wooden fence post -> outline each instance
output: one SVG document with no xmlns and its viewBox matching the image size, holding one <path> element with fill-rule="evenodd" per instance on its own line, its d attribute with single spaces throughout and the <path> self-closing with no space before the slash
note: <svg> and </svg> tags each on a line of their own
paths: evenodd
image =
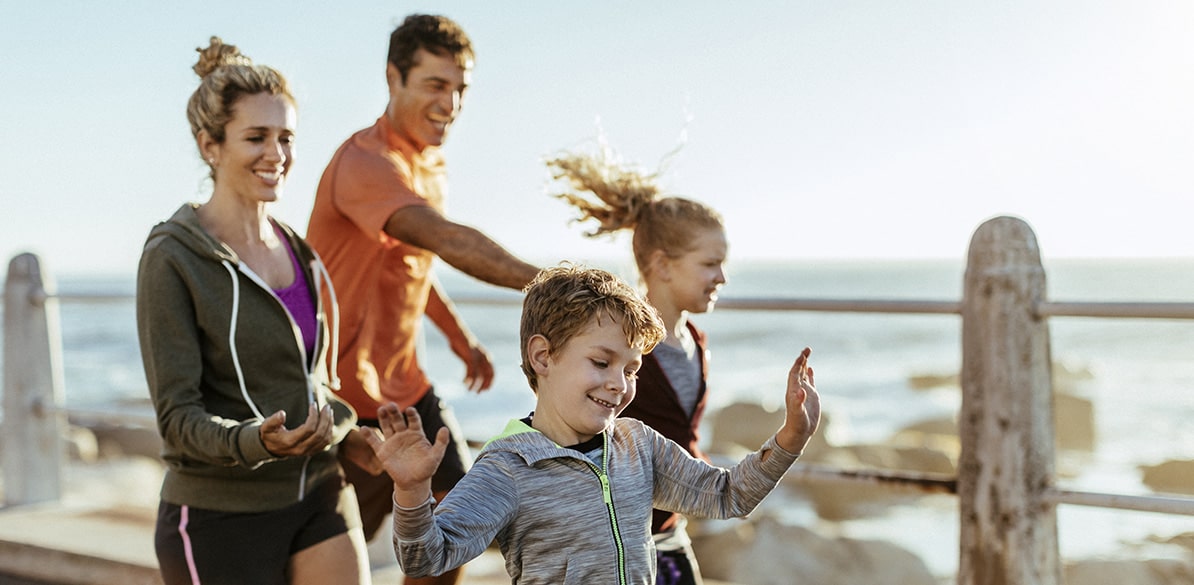
<svg viewBox="0 0 1194 585">
<path fill-rule="evenodd" d="M 958 585 L 1055 585 L 1061 582 L 1055 507 L 1041 496 L 1054 484 L 1054 445 L 1050 341 L 1047 320 L 1036 315 L 1035 304 L 1046 299 L 1045 276 L 1035 235 L 1025 221 L 1010 217 L 996 217 L 980 225 L 972 237 L 965 277 L 962 313 L 963 320 L 962 401 L 959 423 L 961 446 L 958 477 L 960 516 L 960 548 Z"/>
<path fill-rule="evenodd" d="M 57 500 L 61 497 L 65 447 L 63 437 L 66 427 L 65 416 L 57 409 L 63 402 L 63 381 L 58 303 L 53 296 L 53 283 L 44 281 L 38 257 L 28 253 L 15 256 L 10 262 L 4 288 L 4 358 L 3 422 L 0 426 L 0 460 L 3 466 L 5 504 L 10 506 Z"/>
</svg>

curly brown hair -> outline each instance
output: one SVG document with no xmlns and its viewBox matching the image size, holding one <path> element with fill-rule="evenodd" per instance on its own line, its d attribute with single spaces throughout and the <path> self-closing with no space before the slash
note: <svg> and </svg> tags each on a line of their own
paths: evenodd
<svg viewBox="0 0 1194 585">
<path fill-rule="evenodd" d="M 648 354 L 666 335 L 664 325 L 657 311 L 635 289 L 613 274 L 603 270 L 565 262 L 557 266 L 543 269 L 525 289 L 520 329 L 522 368 L 533 391 L 538 389 L 538 378 L 531 365 L 527 349 L 531 336 L 542 335 L 550 342 L 550 355 L 556 356 L 569 341 L 579 334 L 596 319 L 607 318 L 614 322 L 620 322 L 629 346 Z"/>
</svg>

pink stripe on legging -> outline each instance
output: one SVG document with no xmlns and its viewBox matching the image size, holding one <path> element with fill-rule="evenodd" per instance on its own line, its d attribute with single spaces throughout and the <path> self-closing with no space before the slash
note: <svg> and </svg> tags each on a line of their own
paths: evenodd
<svg viewBox="0 0 1194 585">
<path fill-rule="evenodd" d="M 201 585 L 194 559 L 193 549 L 187 529 L 189 514 L 189 508 L 186 504 L 181 507 L 181 516 L 179 530 L 183 543 L 184 553 L 187 563 L 192 585 Z"/>
</svg>

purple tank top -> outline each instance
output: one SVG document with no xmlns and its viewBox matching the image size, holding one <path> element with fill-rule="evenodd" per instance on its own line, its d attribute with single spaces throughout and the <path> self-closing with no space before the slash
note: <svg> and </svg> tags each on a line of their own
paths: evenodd
<svg viewBox="0 0 1194 585">
<path fill-rule="evenodd" d="M 290 243 L 281 229 L 275 226 L 275 230 L 284 243 L 291 258 L 295 273 L 295 278 L 290 286 L 280 289 L 273 290 L 277 294 L 299 327 L 307 354 L 310 358 L 315 348 L 316 331 L 317 323 L 315 307 L 308 290 L 306 273 Z"/>
</svg>

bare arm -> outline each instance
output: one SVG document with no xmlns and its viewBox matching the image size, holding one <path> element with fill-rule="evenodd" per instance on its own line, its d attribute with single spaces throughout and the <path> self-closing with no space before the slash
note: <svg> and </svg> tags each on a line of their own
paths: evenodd
<svg viewBox="0 0 1194 585">
<path fill-rule="evenodd" d="M 480 392 L 486 390 L 491 386 L 494 375 L 494 369 L 489 355 L 467 328 L 448 297 L 437 281 L 433 280 L 429 293 L 426 314 L 447 339 L 451 349 L 462 361 L 466 368 L 464 382 L 469 391 Z"/>
<path fill-rule="evenodd" d="M 520 290 L 538 273 L 539 268 L 523 261 L 511 254 L 479 230 L 449 220 L 433 208 L 421 206 L 407 206 L 393 213 L 384 225 L 384 231 L 392 237 L 433 252 L 453 267 L 477 279 L 499 286 Z"/>
</svg>

